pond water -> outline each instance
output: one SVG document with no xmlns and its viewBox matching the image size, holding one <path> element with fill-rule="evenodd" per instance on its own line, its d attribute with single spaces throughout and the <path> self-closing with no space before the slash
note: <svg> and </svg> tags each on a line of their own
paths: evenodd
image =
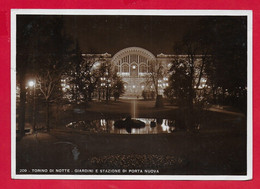
<svg viewBox="0 0 260 189">
<path fill-rule="evenodd" d="M 101 133 L 122 134 L 151 134 L 168 133 L 172 133 L 181 130 L 181 128 L 177 127 L 176 128 L 175 120 L 165 119 L 140 118 L 136 118 L 132 120 L 138 120 L 144 123 L 142 127 L 138 128 L 135 128 L 132 126 L 121 127 L 115 126 L 115 122 L 117 122 L 120 120 L 104 119 L 88 121 L 82 121 L 72 122 L 66 125 L 66 127 L 75 129 L 77 130 L 88 131 L 91 133 Z"/>
</svg>

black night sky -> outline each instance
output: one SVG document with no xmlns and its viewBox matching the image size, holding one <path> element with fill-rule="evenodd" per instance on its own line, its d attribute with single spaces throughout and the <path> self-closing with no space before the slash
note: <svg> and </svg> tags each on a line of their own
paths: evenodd
<svg viewBox="0 0 260 189">
<path fill-rule="evenodd" d="M 64 27 L 64 32 L 72 37 L 74 41 L 78 41 L 81 49 L 83 53 L 109 53 L 113 55 L 121 49 L 135 46 L 147 49 L 155 55 L 161 53 L 170 54 L 174 54 L 174 45 L 177 41 L 181 41 L 184 34 L 194 29 L 202 26 L 202 23 L 207 26 L 209 31 L 222 32 L 212 27 L 211 23 L 215 22 L 215 25 L 221 25 L 227 28 L 233 28 L 233 22 L 245 23 L 244 26 L 240 24 L 240 25 L 246 33 L 246 17 L 208 16 L 112 16 L 86 15 L 78 16 L 80 15 L 73 16 L 69 15 L 57 16 L 44 15 L 40 16 L 30 15 L 19 15 L 17 21 L 18 25 L 17 30 L 18 32 L 23 30 L 27 27 L 28 20 L 40 17 L 43 19 L 50 20 L 59 17 Z M 224 39 L 219 42 L 225 43 Z M 243 33 L 243 37 L 247 37 Z M 232 32 L 229 36 L 232 37 Z"/>
<path fill-rule="evenodd" d="M 136 46 L 144 48 L 155 54 L 164 53 L 169 54 L 173 53 L 173 43 L 181 38 L 184 31 L 188 30 L 190 26 L 198 22 L 199 18 L 191 17 L 147 16 L 65 16 L 64 21 L 65 27 L 68 32 L 73 34 L 75 38 L 78 38 L 81 47 L 83 51 L 97 53 L 103 53 L 107 52 L 113 54 L 122 49 L 127 47 Z"/>
</svg>

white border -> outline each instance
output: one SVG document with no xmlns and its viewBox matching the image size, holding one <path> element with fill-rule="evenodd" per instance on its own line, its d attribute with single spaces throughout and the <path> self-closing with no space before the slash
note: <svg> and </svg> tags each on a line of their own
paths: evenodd
<svg viewBox="0 0 260 189">
<path fill-rule="evenodd" d="M 14 179 L 62 179 L 85 180 L 248 180 L 252 179 L 252 151 L 253 153 L 252 144 L 253 139 L 252 130 L 253 132 L 252 125 L 252 80 L 253 76 L 252 69 L 252 32 L 253 34 L 252 25 L 252 10 L 127 10 L 129 9 L 123 10 L 112 10 L 84 9 L 80 10 L 70 9 L 12 9 L 11 12 L 11 159 L 11 177 Z M 247 16 L 247 50 L 248 54 L 247 65 L 247 88 L 248 92 L 247 97 L 247 175 L 243 176 L 237 176 L 223 175 L 219 176 L 211 175 L 203 176 L 205 175 L 198 175 L 194 176 L 188 175 L 177 176 L 169 175 L 17 175 L 16 172 L 16 15 L 138 15 L 185 16 Z"/>
</svg>

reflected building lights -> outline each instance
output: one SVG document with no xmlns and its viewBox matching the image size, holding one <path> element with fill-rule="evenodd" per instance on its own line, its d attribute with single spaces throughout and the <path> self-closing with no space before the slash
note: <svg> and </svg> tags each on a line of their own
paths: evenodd
<svg viewBox="0 0 260 189">
<path fill-rule="evenodd" d="M 100 121 L 100 125 L 103 127 L 107 126 L 106 125 L 106 120 L 105 119 L 101 119 Z"/>
<path fill-rule="evenodd" d="M 161 121 L 151 118 L 136 118 L 136 120 L 139 120 L 145 123 L 145 127 L 141 128 L 131 128 L 131 132 L 130 130 L 126 130 L 126 128 L 116 128 L 114 125 L 115 121 L 113 120 L 99 119 L 101 120 L 93 120 L 91 124 L 91 125 L 95 127 L 91 132 L 107 132 L 117 134 L 153 134 L 166 133 L 170 133 L 177 129 L 172 124 L 171 126 L 168 124 L 171 124 L 175 122 L 167 119 L 162 119 Z M 77 128 L 79 127 L 75 127 L 72 125 L 78 123 L 76 122 L 68 124 L 68 127 Z M 151 126 L 151 122 L 156 122 L 156 124 L 155 126 Z"/>
</svg>

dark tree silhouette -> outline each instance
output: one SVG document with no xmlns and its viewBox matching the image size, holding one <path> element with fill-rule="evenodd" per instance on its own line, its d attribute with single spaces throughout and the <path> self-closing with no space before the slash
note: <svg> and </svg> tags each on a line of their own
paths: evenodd
<svg viewBox="0 0 260 189">
<path fill-rule="evenodd" d="M 150 61 L 149 64 L 149 75 L 147 79 L 148 79 L 148 82 L 152 83 L 152 84 L 154 87 L 156 95 L 157 96 L 159 92 L 158 87 L 159 82 L 158 82 L 161 78 L 162 80 L 163 74 L 163 67 L 160 62 L 154 61 Z"/>
<path fill-rule="evenodd" d="M 46 104 L 46 127 L 49 132 L 49 128 L 50 130 L 49 119 L 50 103 L 58 99 L 61 99 L 60 84 L 62 75 L 67 68 L 68 64 L 67 65 L 68 55 L 72 53 L 70 53 L 71 40 L 63 33 L 63 23 L 61 17 L 57 16 L 54 17 L 50 16 L 23 16 L 20 21 L 18 18 L 19 27 L 18 25 L 19 30 L 24 30 L 27 35 L 21 35 L 24 33 L 19 31 L 18 34 L 22 36 L 16 41 L 22 45 L 18 50 L 18 54 L 22 54 L 23 57 L 17 56 L 17 67 L 20 68 L 18 72 L 21 76 L 21 93 L 22 101 L 24 101 L 23 92 L 24 85 L 22 82 L 26 82 L 26 75 L 33 75 L 36 79 L 36 86 L 39 90 L 43 97 Z M 25 109 L 21 111 L 21 115 L 25 114 Z M 27 72 L 23 72 L 28 65 Z M 20 61 L 27 61 L 25 63 Z M 22 125 L 22 119 L 21 122 Z"/>
<path fill-rule="evenodd" d="M 63 85 L 67 85 L 70 87 L 64 86 L 64 94 L 69 102 L 73 102 L 76 104 L 78 104 L 82 102 L 82 98 L 86 100 L 87 100 L 86 84 L 85 77 L 85 73 L 83 68 L 84 62 L 84 58 L 83 58 L 81 50 L 80 50 L 78 42 L 76 42 L 75 50 L 74 48 L 73 50 L 69 64 L 71 69 L 66 70 L 62 77 L 64 78 L 64 82 Z"/>
<path fill-rule="evenodd" d="M 193 114 L 193 108 L 194 100 L 196 97 L 196 91 L 200 84 L 202 75 L 204 70 L 205 60 L 208 56 L 206 54 L 202 55 L 199 54 L 202 46 L 198 37 L 194 31 L 189 31 L 189 32 L 185 34 L 181 42 L 175 44 L 175 48 L 176 54 L 184 54 L 184 56 L 179 56 L 181 55 L 176 56 L 173 62 L 172 66 L 170 70 L 172 73 L 174 78 L 175 77 L 182 77 L 178 79 L 183 80 L 182 84 L 185 83 L 184 87 L 178 88 L 180 89 L 176 88 L 174 89 L 180 92 L 175 92 L 181 94 L 183 90 L 187 93 L 187 103 L 185 103 L 189 108 L 190 114 Z M 183 70 L 185 73 L 185 77 L 183 77 Z M 174 79 L 178 80 L 177 78 Z M 182 74 L 179 73 L 181 72 Z M 181 98 L 179 95 L 178 96 Z"/>
<path fill-rule="evenodd" d="M 114 73 L 112 79 L 112 90 L 114 98 L 115 101 L 119 99 L 120 96 L 124 94 L 125 90 L 124 87 L 124 83 L 121 78 L 121 77 L 118 76 L 117 73 Z"/>
<path fill-rule="evenodd" d="M 186 106 L 188 105 L 189 83 L 189 77 L 187 74 L 187 66 L 185 60 L 184 60 L 180 58 L 176 58 L 173 63 L 169 71 L 172 73 L 169 78 L 169 87 L 166 88 L 164 93 L 173 103 L 175 99 L 175 101 L 180 107 L 182 106 Z"/>
<path fill-rule="evenodd" d="M 235 106 L 239 105 L 243 108 L 246 108 L 246 104 L 247 62 L 247 30 L 246 17 L 220 17 L 213 19 L 209 18 L 207 19 L 203 19 L 195 23 L 188 32 L 183 35 L 183 39 L 178 43 L 176 43 L 174 49 L 176 54 L 188 55 L 181 58 L 186 61 L 187 70 L 186 70 L 188 86 L 188 100 L 189 108 L 192 114 L 193 108 L 193 104 L 197 99 L 204 98 L 209 90 L 198 90 L 201 83 L 202 77 L 206 78 L 206 84 L 210 86 L 211 94 L 214 103 L 229 104 Z M 166 93 L 167 91 L 169 95 L 174 93 L 171 88 L 167 88 Z M 173 64 L 177 64 L 181 56 L 177 56 Z M 173 71 L 177 67 L 172 67 Z"/>
<path fill-rule="evenodd" d="M 209 30 L 207 31 L 213 36 L 212 42 L 213 46 L 212 55 L 212 59 L 211 64 L 207 64 L 206 70 L 208 78 L 211 83 L 213 90 L 214 101 L 216 102 L 216 97 L 218 97 L 218 103 L 231 104 L 229 105 L 238 106 L 242 109 L 246 109 L 246 97 L 247 89 L 246 91 L 247 81 L 247 21 L 246 17 L 224 17 L 214 20 L 205 20 L 205 25 L 208 25 Z"/>
<path fill-rule="evenodd" d="M 16 100 L 19 102 L 18 109 L 18 125 L 21 137 L 22 135 L 23 137 L 24 133 L 25 124 L 26 100 L 26 87 L 28 81 L 27 80 L 30 75 L 33 75 L 33 72 L 35 69 L 34 65 L 32 65 L 35 56 L 37 45 L 37 41 L 39 29 L 40 29 L 37 23 L 37 19 L 27 16 L 17 16 L 17 33 L 16 50 L 17 54 L 16 55 L 16 65 L 17 81 L 17 85 L 19 88 L 19 99 Z"/>
</svg>

